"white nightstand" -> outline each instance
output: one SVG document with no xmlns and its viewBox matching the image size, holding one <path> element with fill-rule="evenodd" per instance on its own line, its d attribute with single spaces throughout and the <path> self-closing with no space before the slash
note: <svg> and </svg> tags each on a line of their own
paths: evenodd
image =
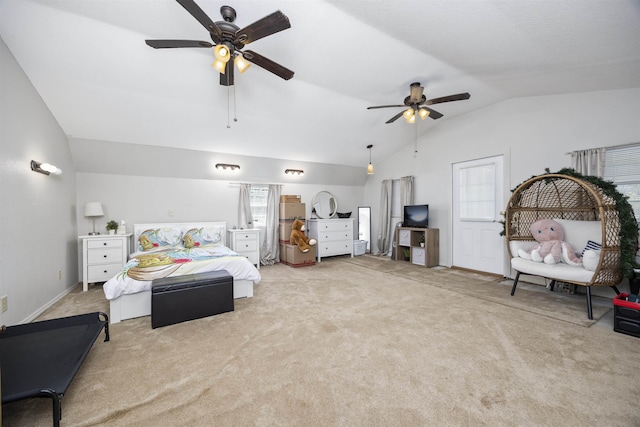
<svg viewBox="0 0 640 427">
<path fill-rule="evenodd" d="M 259 249 L 260 245 L 259 234 L 259 229 L 232 229 L 227 231 L 228 235 L 227 242 L 228 247 L 239 254 L 247 257 L 250 262 L 260 269 L 260 253 Z"/>
<path fill-rule="evenodd" d="M 83 250 L 82 254 L 83 262 L 83 268 L 82 272 L 83 280 L 83 291 L 87 291 L 89 283 L 105 282 L 119 273 L 122 268 L 127 262 L 130 251 L 130 239 L 131 233 L 127 234 L 103 235 L 90 235 L 78 236 L 82 241 Z"/>
</svg>

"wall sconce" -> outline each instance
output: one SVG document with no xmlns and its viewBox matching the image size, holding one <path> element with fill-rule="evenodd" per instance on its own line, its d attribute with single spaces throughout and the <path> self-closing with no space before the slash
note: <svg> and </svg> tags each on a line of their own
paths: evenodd
<svg viewBox="0 0 640 427">
<path fill-rule="evenodd" d="M 304 171 L 303 170 L 293 169 L 286 169 L 285 172 L 285 174 L 290 175 L 304 175 Z"/>
<path fill-rule="evenodd" d="M 239 170 L 240 168 L 240 166 L 235 164 L 230 164 L 218 163 L 215 165 L 216 169 L 221 169 L 225 170 L 229 169 L 233 171 L 234 170 Z"/>
<path fill-rule="evenodd" d="M 32 160 L 31 161 L 31 170 L 47 175 L 53 174 L 56 175 L 60 175 L 62 172 L 62 170 L 51 164 L 47 163 L 42 163 Z"/>
<path fill-rule="evenodd" d="M 370 144 L 367 147 L 368 150 L 369 148 L 370 160 L 370 161 L 367 168 L 367 174 L 369 175 L 373 175 L 374 173 L 374 169 L 371 160 L 371 150 L 373 146 L 374 145 Z"/>
</svg>

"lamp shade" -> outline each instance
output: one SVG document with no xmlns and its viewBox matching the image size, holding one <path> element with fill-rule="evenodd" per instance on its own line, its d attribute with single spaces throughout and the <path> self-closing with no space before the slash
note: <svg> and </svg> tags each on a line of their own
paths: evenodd
<svg viewBox="0 0 640 427">
<path fill-rule="evenodd" d="M 214 47 L 214 54 L 216 59 L 220 61 L 225 63 L 229 61 L 231 56 L 231 53 L 229 47 L 228 47 L 224 44 L 219 44 Z"/>
<path fill-rule="evenodd" d="M 101 202 L 87 202 L 85 205 L 84 212 L 84 216 L 87 217 L 100 217 L 104 215 L 103 208 Z"/>
<path fill-rule="evenodd" d="M 427 118 L 429 115 L 430 113 L 431 112 L 423 108 L 421 108 L 418 113 L 419 113 L 420 118 L 423 120 Z"/>
<path fill-rule="evenodd" d="M 240 73 L 244 73 L 250 66 L 251 65 L 241 54 L 236 57 L 234 61 L 240 72 Z"/>
</svg>

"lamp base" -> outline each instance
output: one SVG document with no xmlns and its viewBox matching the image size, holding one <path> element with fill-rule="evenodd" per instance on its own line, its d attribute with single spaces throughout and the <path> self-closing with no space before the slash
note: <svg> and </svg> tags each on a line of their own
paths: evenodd
<svg viewBox="0 0 640 427">
<path fill-rule="evenodd" d="M 100 235 L 100 232 L 89 232 L 88 235 Z"/>
</svg>

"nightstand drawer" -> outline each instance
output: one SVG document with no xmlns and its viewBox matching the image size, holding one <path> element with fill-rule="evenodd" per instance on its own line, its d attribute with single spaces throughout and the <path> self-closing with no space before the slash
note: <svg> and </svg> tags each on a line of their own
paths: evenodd
<svg viewBox="0 0 640 427">
<path fill-rule="evenodd" d="M 90 239 L 87 244 L 88 249 L 109 248 L 122 248 L 123 243 L 123 239 Z"/>
<path fill-rule="evenodd" d="M 116 263 L 112 264 L 96 265 L 88 266 L 88 282 L 92 283 L 97 282 L 105 282 L 107 281 L 119 273 L 122 268 L 122 263 Z"/>
<path fill-rule="evenodd" d="M 250 252 L 255 252 L 258 246 L 258 244 L 257 240 L 245 240 L 237 239 L 236 243 L 233 250 L 239 253 Z"/>
<path fill-rule="evenodd" d="M 256 241 L 258 236 L 258 233 L 254 232 L 249 232 L 245 233 L 239 232 L 235 232 L 235 237 L 236 241 L 242 242 L 247 241 Z"/>
<path fill-rule="evenodd" d="M 87 251 L 87 260 L 89 265 L 98 264 L 104 264 L 117 263 L 122 267 L 123 252 L 121 248 L 116 248 L 114 249 L 94 249 Z"/>
</svg>

